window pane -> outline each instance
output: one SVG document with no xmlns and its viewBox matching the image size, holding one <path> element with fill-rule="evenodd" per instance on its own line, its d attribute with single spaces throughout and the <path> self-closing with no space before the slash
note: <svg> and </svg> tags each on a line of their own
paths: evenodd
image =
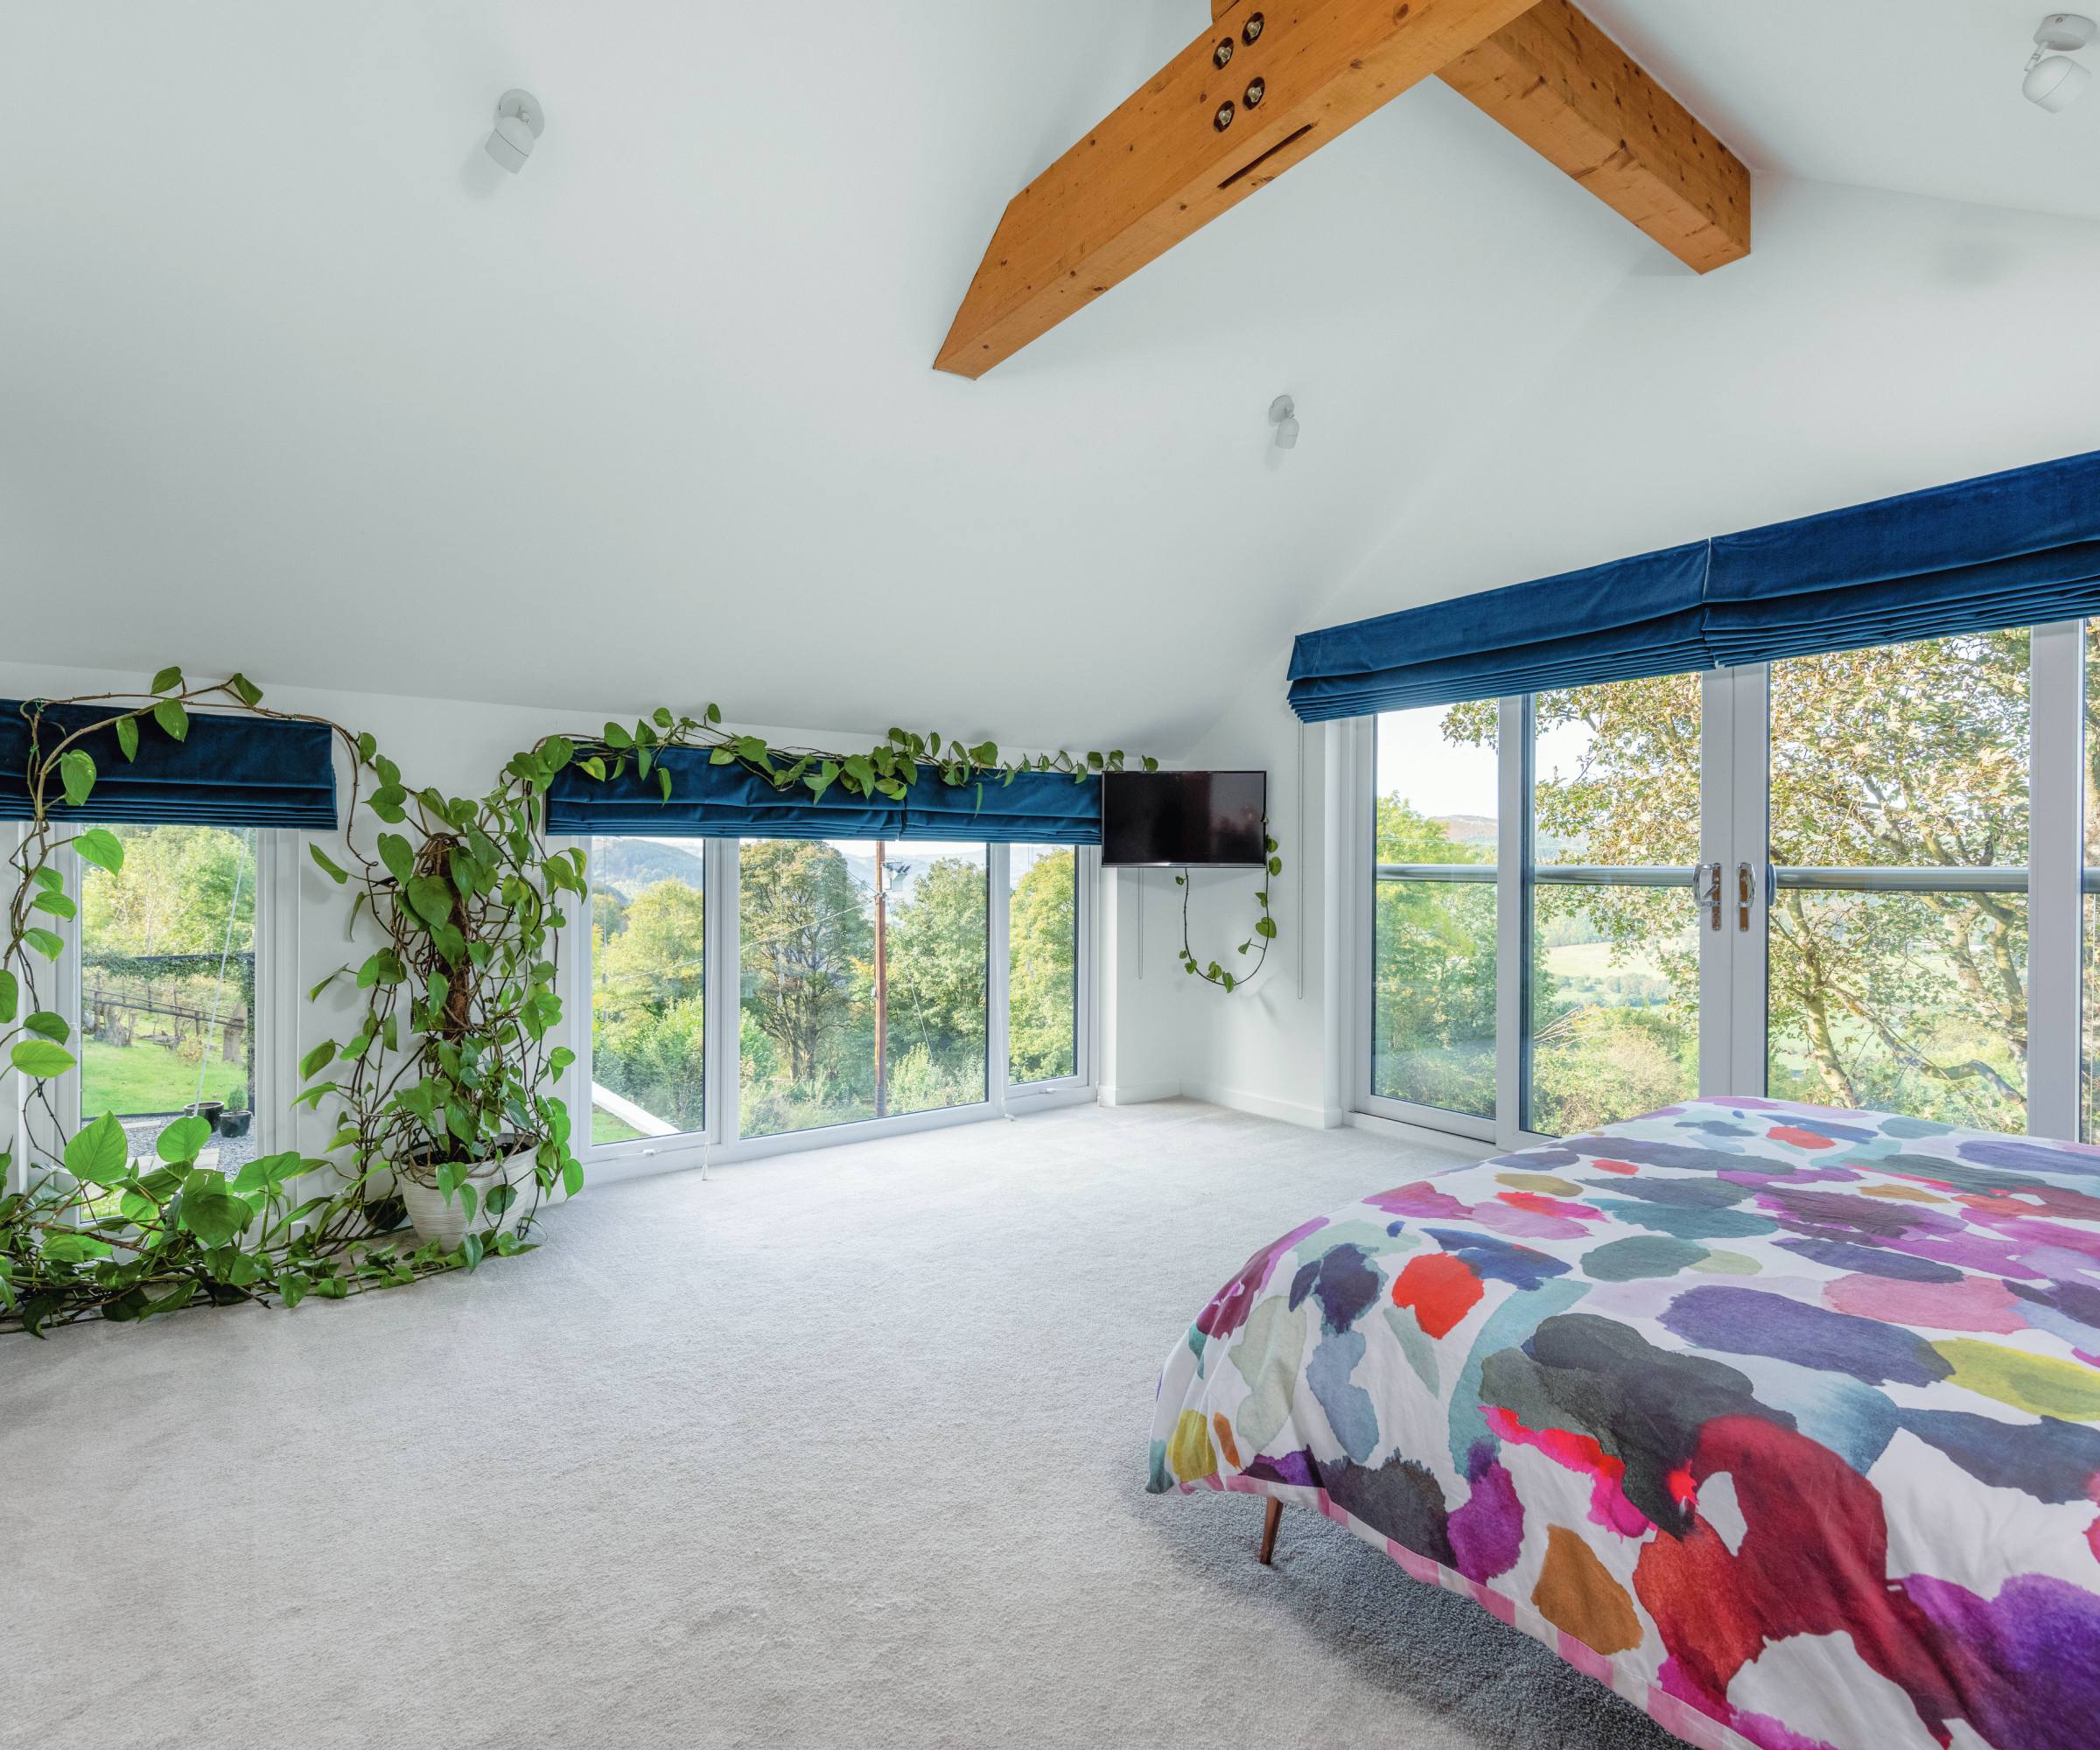
<svg viewBox="0 0 2100 1750">
<path fill-rule="evenodd" d="M 1771 859 L 1781 865 L 1900 867 L 2025 865 L 2028 856 L 2029 634 L 2015 630 L 1792 659 L 1771 665 Z"/>
<path fill-rule="evenodd" d="M 601 836 L 589 847 L 592 895 L 592 1141 L 599 1144 L 704 1129 L 704 860 L 698 841 Z"/>
<path fill-rule="evenodd" d="M 134 1154 L 149 1153 L 165 1122 L 198 1102 L 215 1102 L 220 1110 L 203 1161 L 223 1167 L 253 1156 L 256 1097 L 253 1038 L 257 836 L 251 831 L 187 825 L 119 826 L 112 828 L 125 850 L 120 874 L 84 865 L 81 881 L 80 1102 L 85 1119 L 114 1111 L 125 1124 Z"/>
<path fill-rule="evenodd" d="M 1371 1092 L 1377 1096 L 1488 1119 L 1495 1116 L 1496 888 L 1493 883 L 1452 883 L 1382 878 L 1376 888 L 1374 1019 Z"/>
<path fill-rule="evenodd" d="M 1698 1080 L 1698 914 L 1688 878 L 1684 888 L 1537 886 L 1532 892 L 1528 1128 L 1550 1135 L 1574 1135 L 1695 1096 Z"/>
<path fill-rule="evenodd" d="M 984 1101 L 986 1096 L 987 859 L 982 844 L 770 840 L 746 840 L 740 848 L 740 1130 L 760 1136 Z"/>
<path fill-rule="evenodd" d="M 2025 865 L 2028 857 L 2029 634 L 2019 629 L 1789 660 L 1771 668 L 1771 839 L 1778 875 L 1768 920 L 1769 1089 L 1774 1096 L 1879 1109 L 1992 1130 L 2026 1128 L 2027 906 L 2020 892 L 1824 892 L 1789 886 L 1785 867 L 1928 870 Z"/>
<path fill-rule="evenodd" d="M 1769 981 L 1769 1092 L 1775 1097 L 1889 1111 L 1985 1130 L 2020 1132 L 2026 1129 L 2026 895 L 2017 893 L 1811 892 L 1782 888 L 1772 915 Z"/>
<path fill-rule="evenodd" d="M 1010 849 L 1010 994 L 1009 998 L 1010 1079 L 1016 1083 L 1045 1081 L 1077 1074 L 1077 970 L 1076 851 L 1070 847 L 1013 844 Z"/>
<path fill-rule="evenodd" d="M 1375 1096 L 1491 1119 L 1494 1116 L 1496 892 L 1493 878 L 1465 882 L 1410 878 L 1408 871 L 1426 865 L 1494 867 L 1498 834 L 1497 705 L 1488 701 L 1385 715 L 1377 720 L 1375 808 L 1374 956 L 1370 1091 Z"/>
<path fill-rule="evenodd" d="M 1698 1085 L 1698 919 L 1690 881 L 1700 848 L 1701 681 L 1696 674 L 1546 692 L 1534 699 L 1533 865 L 1669 870 L 1669 886 L 1527 884 L 1529 1000 L 1525 1127 L 1547 1134 L 1573 1134 L 1694 1096 Z"/>
</svg>

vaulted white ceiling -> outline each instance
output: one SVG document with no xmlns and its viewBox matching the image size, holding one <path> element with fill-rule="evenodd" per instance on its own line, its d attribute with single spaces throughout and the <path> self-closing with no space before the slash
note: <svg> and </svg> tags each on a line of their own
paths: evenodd
<svg viewBox="0 0 2100 1750">
<path fill-rule="evenodd" d="M 379 0 L 325 10 L 248 0 L 16 0 L 0 13 L 0 640 L 9 658 L 146 668 L 170 661 L 285 682 L 584 708 L 714 700 L 746 721 L 877 726 L 906 718 L 1026 744 L 1124 742 L 1177 752 L 1217 715 L 1218 701 L 1354 577 L 1415 596 L 1450 586 L 1392 557 L 1392 542 L 1466 464 L 1474 500 L 1514 419 L 1531 474 L 1561 465 L 1530 427 L 1545 383 L 1611 393 L 1606 356 L 1641 358 L 1648 319 L 1689 336 L 1752 262 L 1699 281 L 1439 85 L 1416 89 L 976 384 L 929 366 L 1004 200 L 1200 26 L 1204 0 L 1073 0 L 1050 10 L 935 0 L 888 5 Z M 2033 6 L 1600 0 L 1592 10 L 1757 169 L 2054 211 L 2100 213 L 2100 105 L 2047 118 L 2018 99 Z M 480 151 L 497 94 L 520 84 L 543 101 L 549 128 L 522 176 L 504 177 Z M 1298 397 L 1305 438 L 1288 457 L 1270 449 L 1265 408 L 1283 390 Z"/>
</svg>

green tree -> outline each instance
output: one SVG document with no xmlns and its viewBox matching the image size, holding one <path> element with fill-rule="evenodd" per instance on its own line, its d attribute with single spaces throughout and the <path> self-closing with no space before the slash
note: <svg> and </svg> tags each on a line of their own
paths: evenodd
<svg viewBox="0 0 2100 1750">
<path fill-rule="evenodd" d="M 1771 668 L 1771 860 L 1784 866 L 1977 867 L 2026 861 L 2029 638 L 2015 630 L 1793 659 Z M 2025 1126 L 2026 912 L 2020 894 L 1823 892 L 1782 888 L 1769 913 L 1771 1093 L 1902 1112 L 2018 1131 Z M 1670 990 L 1667 1004 L 1609 1002 L 1533 968 L 1533 1086 L 1549 1102 L 1533 1122 L 1571 1131 L 1680 1097 L 1697 1085 L 1698 927 L 1690 892 L 1623 887 L 1534 889 L 1536 942 L 1575 919 L 1606 942 L 1615 973 L 1658 973 Z M 1539 731 L 1578 727 L 1586 745 L 1572 770 L 1541 772 L 1535 783 L 1536 829 L 1549 863 L 1691 864 L 1699 857 L 1699 677 L 1687 675 L 1540 694 L 1534 704 Z M 1492 746 L 1495 706 L 1482 701 L 1452 708 L 1444 730 L 1452 740 Z"/>
<path fill-rule="evenodd" d="M 872 955 L 872 931 L 864 895 L 839 850 L 823 841 L 747 840 L 740 853 L 741 951 L 744 1006 L 774 1046 L 791 1081 L 812 1085 L 836 1068 L 836 1047 L 855 1019 L 857 985 L 864 984 Z"/>
<path fill-rule="evenodd" d="M 908 898 L 892 906 L 888 934 L 888 1072 L 893 1076 L 904 1054 L 916 1046 L 925 1050 L 933 1067 L 954 1082 L 956 1096 L 983 1098 L 985 1046 L 987 907 L 987 877 L 984 864 L 967 858 L 945 857 L 934 859 L 914 882 Z"/>
<path fill-rule="evenodd" d="M 1015 885 L 1010 903 L 1010 1074 L 1020 1082 L 1047 1080 L 1076 1074 L 1075 1006 L 1075 853 L 1067 850 L 1037 857 Z"/>
<path fill-rule="evenodd" d="M 121 874 L 90 869 L 81 887 L 83 941 L 95 952 L 135 956 L 218 954 L 226 943 L 230 913 L 233 951 L 242 954 L 252 948 L 256 886 L 253 851 L 245 836 L 220 828 L 187 825 L 115 828 L 125 849 Z"/>
<path fill-rule="evenodd" d="M 1492 884 L 1380 878 L 1376 888 L 1373 1087 L 1381 1096 L 1480 1116 L 1492 1115 L 1494 1092 L 1495 894 Z M 1441 822 L 1424 816 L 1397 794 L 1378 798 L 1374 822 L 1377 862 L 1388 864 L 1476 864 L 1493 860 L 1483 848 L 1452 840 Z"/>
<path fill-rule="evenodd" d="M 704 1122 L 704 898 L 701 891 L 683 880 L 673 878 L 651 883 L 625 904 L 601 890 L 594 904 L 593 993 L 593 1078 L 681 1130 L 698 1130 Z"/>
</svg>

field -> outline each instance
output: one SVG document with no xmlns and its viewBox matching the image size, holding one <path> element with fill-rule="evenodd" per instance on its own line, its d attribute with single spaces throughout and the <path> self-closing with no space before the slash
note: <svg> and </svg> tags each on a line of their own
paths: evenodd
<svg viewBox="0 0 2100 1750">
<path fill-rule="evenodd" d="M 146 1044 L 119 1046 L 89 1040 L 82 1046 L 82 1110 L 93 1116 L 108 1110 L 121 1115 L 175 1112 L 198 1099 L 199 1066 L 186 1060 L 167 1046 Z M 203 1098 L 222 1100 L 246 1085 L 247 1076 L 242 1065 L 226 1061 L 214 1054 L 203 1067 Z"/>
</svg>

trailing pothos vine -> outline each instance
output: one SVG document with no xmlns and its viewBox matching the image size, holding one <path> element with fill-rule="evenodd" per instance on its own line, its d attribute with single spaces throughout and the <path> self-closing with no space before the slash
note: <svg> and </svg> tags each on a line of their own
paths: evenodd
<svg viewBox="0 0 2100 1750">
<path fill-rule="evenodd" d="M 1283 872 L 1278 841 L 1267 834 L 1264 820 L 1264 868 L 1263 884 L 1254 896 L 1260 910 L 1250 937 L 1238 944 L 1236 953 L 1243 958 L 1259 943 L 1253 964 L 1236 976 L 1214 960 L 1201 964 L 1193 951 L 1190 931 L 1188 878 L 1185 872 L 1175 877 L 1176 884 L 1183 889 L 1182 916 L 1184 940 L 1179 956 L 1186 972 L 1230 992 L 1253 977 L 1264 965 L 1270 945 L 1279 934 L 1270 906 L 1270 883 Z"/>
<path fill-rule="evenodd" d="M 30 1087 L 12 1156 L 0 1152 L 0 1322 L 32 1332 L 82 1317 L 138 1320 L 202 1301 L 295 1304 L 310 1295 L 335 1298 L 527 1249 L 512 1206 L 522 1196 L 581 1188 L 566 1110 L 551 1088 L 573 1055 L 549 1042 L 561 1013 L 556 988 L 560 893 L 585 892 L 582 853 L 545 851 L 538 800 L 568 755 L 554 744 L 516 756 L 486 796 L 464 800 L 409 787 L 372 738 L 330 723 L 353 774 L 346 869 L 314 844 L 312 859 L 333 881 L 354 889 L 349 932 L 362 920 L 371 953 L 320 981 L 310 999 L 347 980 L 358 995 L 354 1032 L 316 1045 L 298 1065 L 305 1087 L 295 1102 L 333 1119 L 335 1133 L 318 1155 L 281 1151 L 227 1172 L 204 1162 L 212 1124 L 190 1114 L 163 1125 L 144 1158 L 115 1115 L 105 1112 L 66 1134 L 52 1090 L 75 1063 L 69 1024 L 38 992 L 64 945 L 52 924 L 78 916 L 60 853 L 122 878 L 123 840 L 104 827 L 67 828 L 63 815 L 88 802 L 99 777 L 94 749 L 131 761 L 148 735 L 186 740 L 194 705 L 281 719 L 245 677 L 193 687 L 173 668 L 155 676 L 150 695 L 98 695 L 28 704 L 30 821 L 11 860 L 16 879 L 0 960 L 0 1049 Z M 400 1206 L 387 1194 L 403 1178 L 433 1183 L 483 1224 L 456 1246 L 395 1236 Z M 370 854 L 360 838 L 362 808 L 406 832 L 381 832 Z M 522 1161 L 528 1166 L 490 1178 L 490 1166 Z"/>
<path fill-rule="evenodd" d="M 901 801 L 926 774 L 955 788 L 1011 783 L 1023 772 L 1064 773 L 1079 783 L 1095 774 L 1124 771 L 1128 758 L 1121 749 L 1074 754 L 1064 751 L 1006 759 L 994 741 L 969 745 L 961 738 L 892 727 L 884 740 L 858 753 L 773 746 L 759 736 L 724 729 L 719 708 L 710 703 L 698 717 L 676 716 L 663 707 L 629 728 L 608 721 L 600 738 L 571 747 L 581 770 L 602 782 L 619 780 L 631 760 L 645 781 L 654 772 L 665 801 L 672 795 L 672 775 L 655 761 L 665 747 L 705 747 L 714 765 L 738 764 L 784 792 L 821 800 L 835 785 L 847 794 Z M 1138 763 L 1147 773 L 1158 769 L 1157 759 L 1141 755 Z"/>
<path fill-rule="evenodd" d="M 1125 767 L 1121 750 L 1004 759 L 997 746 L 898 729 L 864 752 L 780 747 L 724 728 L 712 704 L 696 718 L 660 708 L 629 729 L 609 722 L 599 737 L 550 736 L 510 760 L 489 792 L 469 799 L 410 786 L 373 738 L 321 718 L 270 710 L 245 676 L 192 686 L 172 667 L 154 676 L 150 691 L 29 703 L 26 779 L 32 816 L 10 861 L 15 878 L 0 955 L 0 1054 L 29 1085 L 11 1153 L 0 1152 L 0 1326 L 33 1331 L 89 1316 L 134 1321 L 199 1303 L 297 1304 L 306 1297 L 336 1298 L 530 1249 L 521 1226 L 549 1195 L 582 1188 L 567 1107 L 553 1090 L 575 1055 L 561 1044 L 558 965 L 564 895 L 588 895 L 585 853 L 546 847 L 542 800 L 556 776 L 573 764 L 600 782 L 620 778 L 631 764 L 669 801 L 675 780 L 657 758 L 668 746 L 696 746 L 813 802 L 831 790 L 901 799 L 920 781 L 983 788 L 1032 771 L 1087 775 Z M 302 1055 L 297 1099 L 335 1127 L 318 1153 L 280 1151 L 226 1172 L 206 1163 L 211 1122 L 187 1113 L 163 1125 L 144 1158 L 111 1112 L 66 1131 L 53 1091 L 75 1064 L 71 1025 L 43 996 L 79 902 L 66 891 L 65 855 L 122 878 L 124 841 L 106 828 L 67 822 L 94 795 L 101 755 L 131 761 L 148 736 L 186 740 L 197 708 L 326 724 L 344 752 L 352 777 L 343 864 L 310 843 L 313 864 L 350 895 L 346 934 L 369 949 L 314 984 L 307 998 L 352 994 L 348 1028 Z M 402 1182 L 427 1186 L 464 1211 L 469 1231 L 455 1246 L 399 1236 Z M 382 826 L 365 848 L 365 813 Z"/>
</svg>

